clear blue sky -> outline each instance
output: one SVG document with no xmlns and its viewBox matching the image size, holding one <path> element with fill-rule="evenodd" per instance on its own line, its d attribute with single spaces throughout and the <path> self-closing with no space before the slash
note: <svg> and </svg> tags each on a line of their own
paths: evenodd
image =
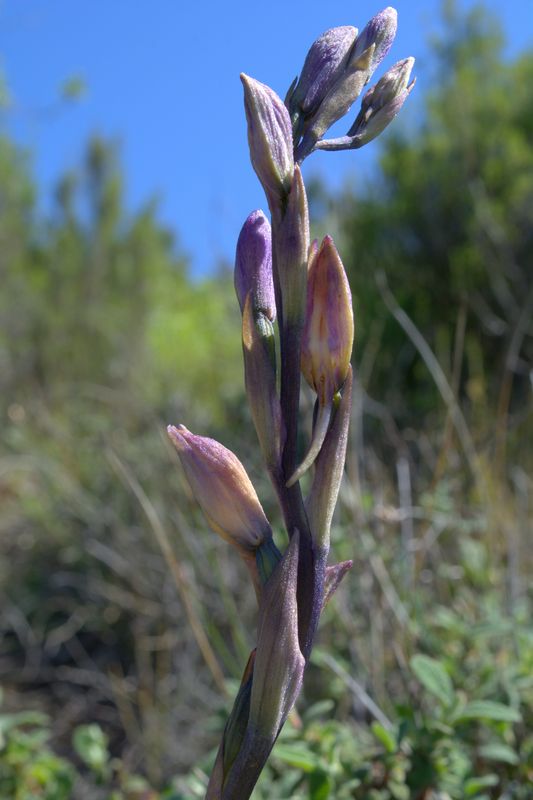
<svg viewBox="0 0 533 800">
<path fill-rule="evenodd" d="M 160 218 L 174 229 L 197 274 L 203 274 L 223 258 L 232 260 L 236 238 L 243 220 L 253 208 L 266 206 L 249 162 L 239 73 L 243 71 L 271 85 L 282 96 L 303 62 L 308 47 L 319 34 L 333 25 L 352 24 L 360 27 L 387 3 L 367 0 L 339 2 L 275 0 L 269 2 L 169 0 L 0 0 L 0 56 L 16 105 L 6 118 L 12 135 L 34 152 L 35 170 L 44 198 L 49 197 L 57 177 L 68 167 L 76 166 L 90 133 L 97 132 L 119 140 L 127 178 L 127 203 L 133 210 L 152 195 L 160 198 Z M 411 54 L 418 59 L 416 70 L 423 91 L 427 34 L 437 26 L 440 0 L 399 0 L 395 5 L 399 13 L 399 32 L 384 68 Z M 533 0 L 488 1 L 486 5 L 501 15 L 510 54 L 533 44 Z M 377 149 L 371 145 L 366 153 L 317 154 L 306 163 L 307 174 L 319 171 L 335 186 L 357 177 L 356 169 L 367 168 Z M 82 102 L 50 117 L 35 112 L 52 104 L 64 79 L 75 72 L 83 75 L 89 90 Z"/>
</svg>

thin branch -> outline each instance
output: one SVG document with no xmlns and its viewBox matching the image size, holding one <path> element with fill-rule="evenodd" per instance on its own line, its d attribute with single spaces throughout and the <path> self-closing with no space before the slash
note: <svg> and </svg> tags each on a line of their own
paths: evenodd
<svg viewBox="0 0 533 800">
<path fill-rule="evenodd" d="M 108 449 L 106 454 L 109 462 L 125 486 L 131 490 L 138 501 L 150 525 L 173 577 L 177 589 L 184 606 L 185 611 L 195 639 L 207 665 L 219 690 L 225 694 L 226 690 L 223 673 L 200 620 L 191 601 L 190 590 L 187 579 L 173 552 L 168 535 L 155 508 L 137 480 L 125 464 L 121 461 L 113 450 Z"/>
</svg>

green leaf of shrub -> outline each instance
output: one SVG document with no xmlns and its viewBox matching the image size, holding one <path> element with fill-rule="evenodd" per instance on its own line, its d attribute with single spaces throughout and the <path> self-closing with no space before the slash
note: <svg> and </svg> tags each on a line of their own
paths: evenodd
<svg viewBox="0 0 533 800">
<path fill-rule="evenodd" d="M 300 746 L 294 746 L 282 744 L 278 744 L 275 748 L 274 755 L 289 765 L 299 769 L 305 772 L 313 772 L 319 765 L 319 759 L 312 751 Z"/>
<path fill-rule="evenodd" d="M 486 700 L 474 700 L 467 704 L 454 715 L 454 722 L 459 722 L 479 719 L 516 723 L 521 721 L 521 716 L 518 710 L 502 703 Z"/>
<path fill-rule="evenodd" d="M 81 725 L 75 729 L 73 737 L 73 744 L 77 753 L 86 765 L 97 772 L 102 771 L 107 764 L 109 757 L 107 746 L 107 737 L 98 724 Z"/>
<path fill-rule="evenodd" d="M 479 752 L 482 757 L 486 759 L 514 765 L 518 764 L 520 760 L 518 755 L 510 746 L 500 743 L 490 743 L 480 748 Z"/>
<path fill-rule="evenodd" d="M 374 735 L 381 743 L 389 754 L 396 751 L 396 740 L 392 732 L 387 729 L 379 723 L 373 721 L 371 728 Z"/>
<path fill-rule="evenodd" d="M 499 782 L 499 777 L 495 773 L 477 778 L 473 778 L 466 781 L 464 787 L 465 797 L 473 797 L 476 795 L 482 790 L 489 787 L 496 786 Z"/>
<path fill-rule="evenodd" d="M 413 657 L 410 662 L 411 669 L 420 683 L 424 686 L 425 689 L 436 697 L 444 706 L 448 707 L 453 704 L 455 697 L 453 686 L 449 675 L 441 662 L 426 655 L 418 654 Z"/>
</svg>

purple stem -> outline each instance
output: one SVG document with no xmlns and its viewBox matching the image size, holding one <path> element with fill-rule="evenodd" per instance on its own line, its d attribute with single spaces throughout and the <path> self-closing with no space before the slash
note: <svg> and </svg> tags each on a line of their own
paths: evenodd
<svg viewBox="0 0 533 800">
<path fill-rule="evenodd" d="M 298 419 L 299 415 L 301 341 L 304 319 L 290 323 L 284 314 L 279 280 L 276 237 L 282 211 L 272 210 L 272 248 L 274 285 L 276 296 L 277 315 L 280 337 L 281 375 L 280 401 L 286 436 L 281 462 L 280 475 L 271 476 L 279 499 L 289 537 L 298 529 L 300 536 L 297 597 L 298 609 L 298 624 L 300 648 L 305 658 L 309 658 L 322 604 L 325 574 L 325 559 L 315 551 L 299 482 L 287 488 L 286 483 L 295 471 L 297 464 Z"/>
</svg>

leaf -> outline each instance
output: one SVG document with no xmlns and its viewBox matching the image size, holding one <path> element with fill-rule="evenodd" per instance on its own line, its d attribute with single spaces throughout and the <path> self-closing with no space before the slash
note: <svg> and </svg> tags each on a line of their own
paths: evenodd
<svg viewBox="0 0 533 800">
<path fill-rule="evenodd" d="M 466 781 L 464 787 L 465 797 L 473 797 L 478 794 L 481 790 L 489 787 L 496 786 L 499 782 L 499 777 L 495 774 L 490 774 L 480 777 L 472 778 Z"/>
<path fill-rule="evenodd" d="M 455 697 L 453 686 L 449 675 L 441 662 L 426 655 L 419 654 L 414 656 L 410 661 L 410 665 L 413 672 L 418 680 L 424 687 L 429 692 L 439 699 L 444 706 L 448 707 L 453 704 Z"/>
<path fill-rule="evenodd" d="M 481 756 L 486 759 L 514 765 L 518 764 L 520 760 L 518 754 L 510 747 L 502 743 L 495 742 L 482 746 L 479 751 Z"/>
<path fill-rule="evenodd" d="M 75 729 L 73 737 L 73 744 L 77 753 L 87 766 L 97 772 L 102 771 L 105 767 L 108 761 L 109 757 L 107 746 L 107 737 L 98 724 L 81 725 Z"/>
<path fill-rule="evenodd" d="M 316 702 L 312 705 L 302 714 L 302 718 L 308 723 L 315 720 L 328 715 L 332 712 L 335 704 L 332 699 L 327 699 Z"/>
<path fill-rule="evenodd" d="M 396 751 L 396 740 L 393 734 L 378 722 L 373 722 L 371 728 L 374 735 L 381 743 L 384 747 L 388 754 Z"/>
<path fill-rule="evenodd" d="M 283 761 L 287 764 L 308 773 L 313 772 L 319 765 L 319 759 L 313 752 L 301 746 L 294 746 L 282 744 L 277 744 L 274 750 L 273 755 Z"/>
<path fill-rule="evenodd" d="M 309 783 L 309 796 L 310 800 L 327 800 L 330 796 L 332 785 L 331 779 L 326 772 L 316 771 L 310 776 Z"/>
<path fill-rule="evenodd" d="M 486 700 L 473 700 L 455 713 L 453 720 L 455 723 L 464 721 L 480 719 L 513 723 L 521 722 L 522 717 L 518 710 L 502 703 Z"/>
</svg>

